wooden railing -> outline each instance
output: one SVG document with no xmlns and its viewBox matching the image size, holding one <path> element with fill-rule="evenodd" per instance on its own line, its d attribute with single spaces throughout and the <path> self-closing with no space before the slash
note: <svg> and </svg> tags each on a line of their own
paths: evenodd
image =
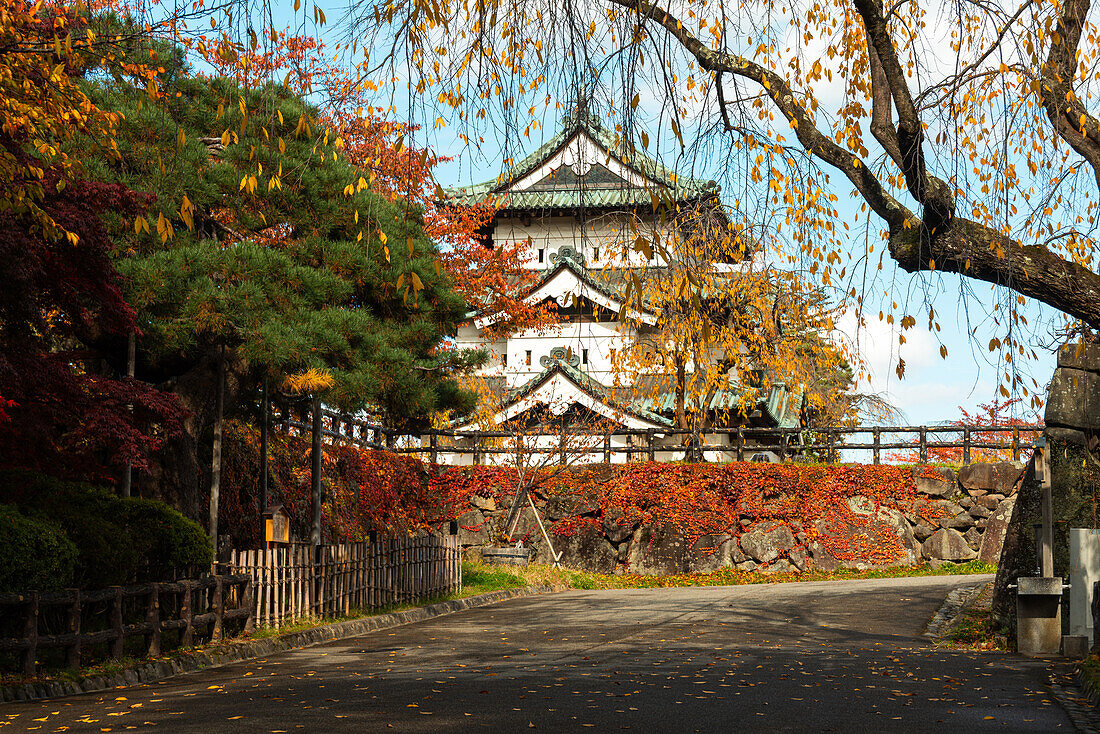
<svg viewBox="0 0 1100 734">
<path fill-rule="evenodd" d="M 234 551 L 227 568 L 234 573 L 246 574 L 253 580 L 253 613 L 257 624 L 277 627 L 310 616 L 320 617 L 345 615 L 355 610 L 373 610 L 461 591 L 461 552 L 457 534 L 381 539 L 369 542 L 319 546 L 298 544 L 267 549 Z"/>
<path fill-rule="evenodd" d="M 177 646 L 188 647 L 194 643 L 196 631 L 209 627 L 209 637 L 215 641 L 221 638 L 227 621 L 243 620 L 246 631 L 251 627 L 251 577 L 244 575 L 219 575 L 192 580 L 113 587 L 95 591 L 72 589 L 56 592 L 0 593 L 0 617 L 10 621 L 22 619 L 22 635 L 17 637 L 0 638 L 0 653 L 20 652 L 22 672 L 29 677 L 35 674 L 37 660 L 43 650 L 64 648 L 64 667 L 80 668 L 84 652 L 93 646 L 106 644 L 109 658 L 118 659 L 125 655 L 127 639 L 143 636 L 142 652 L 151 657 L 164 652 L 163 638 L 166 631 L 178 630 Z M 42 627 L 45 618 L 60 619 L 66 631 L 50 633 Z M 141 620 L 135 622 L 135 609 Z"/>
</svg>

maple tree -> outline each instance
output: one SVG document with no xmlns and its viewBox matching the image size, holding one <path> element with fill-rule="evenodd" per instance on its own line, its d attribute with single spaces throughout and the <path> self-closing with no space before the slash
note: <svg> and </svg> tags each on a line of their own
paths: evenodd
<svg viewBox="0 0 1100 734">
<path fill-rule="evenodd" d="M 138 330 L 134 312 L 123 298 L 121 278 L 108 257 L 114 246 L 109 233 L 114 217 L 138 215 L 148 204 L 148 198 L 122 186 L 88 180 L 63 144 L 75 134 L 96 135 L 103 150 L 116 118 L 95 106 L 76 82 L 96 37 L 86 31 L 81 17 L 63 6 L 15 1 L 0 8 L 0 158 L 0 264 L 6 277 L 0 306 L 0 465 L 84 478 L 112 479 L 113 468 L 124 463 L 144 467 L 152 450 L 179 431 L 178 406 L 173 399 L 146 385 L 119 376 L 117 356 L 125 351 L 126 336 Z"/>
<path fill-rule="evenodd" d="M 960 417 L 944 424 L 961 428 L 976 426 L 988 428 L 1017 429 L 1020 445 L 1028 448 L 1043 432 L 1043 422 L 1013 415 L 1022 408 L 1022 400 L 1018 398 L 1006 400 L 996 398 L 990 402 L 979 404 L 975 410 L 968 410 L 959 405 Z M 972 443 L 986 445 L 970 449 L 971 462 L 1019 461 L 1022 455 L 1013 452 L 1013 433 L 1004 431 L 972 430 L 969 437 Z M 927 450 L 928 461 L 961 465 L 963 461 L 963 448 L 931 448 Z M 899 463 L 913 463 L 920 460 L 920 453 L 918 449 L 888 452 L 889 461 Z M 957 439 L 940 438 L 939 440 L 961 440 L 961 436 Z"/>
</svg>

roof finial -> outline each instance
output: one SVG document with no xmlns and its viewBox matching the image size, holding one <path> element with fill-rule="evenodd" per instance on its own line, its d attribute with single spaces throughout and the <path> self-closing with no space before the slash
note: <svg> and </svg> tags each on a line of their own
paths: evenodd
<svg viewBox="0 0 1100 734">
<path fill-rule="evenodd" d="M 576 97 L 573 109 L 567 117 L 568 121 L 576 125 L 587 126 L 599 126 L 598 116 L 593 112 L 594 102 L 594 86 L 581 82 L 576 89 Z"/>
</svg>

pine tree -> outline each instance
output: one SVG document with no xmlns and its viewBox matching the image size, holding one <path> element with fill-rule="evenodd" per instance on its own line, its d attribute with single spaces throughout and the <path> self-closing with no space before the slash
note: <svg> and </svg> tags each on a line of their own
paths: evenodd
<svg viewBox="0 0 1100 734">
<path fill-rule="evenodd" d="M 120 66 L 88 82 L 88 94 L 100 106 L 123 114 L 116 138 L 120 158 L 102 158 L 86 163 L 91 175 L 156 195 L 147 216 L 114 222 L 122 241 L 114 262 L 126 278 L 126 297 L 135 308 L 144 335 L 138 343 L 138 377 L 170 386 L 193 414 L 186 422 L 188 437 L 151 477 L 171 500 L 193 515 L 201 515 L 207 464 L 199 454 L 213 421 L 215 366 L 224 347 L 229 413 L 251 401 L 261 377 L 321 396 L 325 403 L 351 411 L 365 410 L 410 433 L 426 426 L 433 411 L 469 412 L 476 398 L 460 389 L 453 376 L 483 358 L 481 354 L 451 352 L 442 347 L 467 309 L 439 267 L 436 246 L 425 237 L 418 208 L 374 194 L 366 178 L 341 155 L 342 140 L 317 123 L 317 111 L 280 85 L 248 90 L 229 79 L 189 76 L 179 48 L 159 44 L 135 50 L 140 54 L 155 53 L 163 71 L 156 86 L 126 76 Z"/>
</svg>

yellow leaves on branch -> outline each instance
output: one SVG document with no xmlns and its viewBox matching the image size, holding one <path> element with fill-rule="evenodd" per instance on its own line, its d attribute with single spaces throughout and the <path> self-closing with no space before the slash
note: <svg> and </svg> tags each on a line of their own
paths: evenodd
<svg viewBox="0 0 1100 734">
<path fill-rule="evenodd" d="M 282 389 L 291 394 L 314 394 L 331 388 L 335 384 L 335 380 L 330 373 L 326 370 L 311 367 L 300 373 L 288 375 L 282 381 Z"/>
</svg>

